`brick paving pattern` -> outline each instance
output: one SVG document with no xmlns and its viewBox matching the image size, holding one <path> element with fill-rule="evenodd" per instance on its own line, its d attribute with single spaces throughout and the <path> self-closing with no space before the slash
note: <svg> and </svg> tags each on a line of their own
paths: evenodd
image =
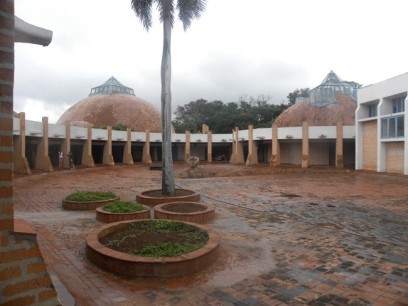
<svg viewBox="0 0 408 306">
<path fill-rule="evenodd" d="M 91 263 L 84 257 L 86 232 L 103 224 L 96 220 L 94 211 L 63 211 L 60 200 L 73 191 L 86 189 L 90 190 L 113 191 L 124 199 L 135 199 L 135 192 L 160 188 L 161 173 L 142 165 L 104 167 L 15 177 L 15 217 L 26 219 L 38 232 L 39 245 L 62 300 L 69 305 L 98 305 L 396 305 L 408 305 L 408 178 L 345 170 L 321 169 L 272 169 L 268 166 L 253 168 L 225 165 L 210 166 L 212 178 L 177 179 L 178 186 L 201 192 L 201 202 L 214 204 L 217 216 L 208 225 L 222 235 L 221 255 L 214 264 L 203 271 L 187 277 L 166 280 L 148 279 L 126 279 L 102 270 Z M 184 165 L 177 165 L 176 170 L 182 173 Z M 257 171 L 264 174 L 246 176 Z"/>
</svg>

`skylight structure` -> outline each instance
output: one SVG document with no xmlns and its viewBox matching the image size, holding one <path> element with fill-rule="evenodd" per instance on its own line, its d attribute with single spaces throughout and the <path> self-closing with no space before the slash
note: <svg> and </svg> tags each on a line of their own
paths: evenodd
<svg viewBox="0 0 408 306">
<path fill-rule="evenodd" d="M 131 88 L 125 86 L 118 81 L 112 76 L 106 82 L 99 86 L 92 88 L 90 93 L 89 96 L 91 96 L 99 94 L 123 94 L 134 95 L 134 90 Z"/>
<path fill-rule="evenodd" d="M 309 104 L 316 106 L 324 106 L 329 104 L 336 103 L 336 94 L 343 94 L 351 96 L 355 101 L 357 94 L 357 84 L 354 82 L 348 82 L 344 81 L 339 77 L 332 71 L 330 71 L 321 84 L 310 91 Z"/>
</svg>

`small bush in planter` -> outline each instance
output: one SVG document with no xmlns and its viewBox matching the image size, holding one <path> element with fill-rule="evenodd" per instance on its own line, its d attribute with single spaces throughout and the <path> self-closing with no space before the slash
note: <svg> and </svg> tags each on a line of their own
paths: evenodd
<svg viewBox="0 0 408 306">
<path fill-rule="evenodd" d="M 101 201 L 115 198 L 119 198 L 118 197 L 115 193 L 111 192 L 88 191 L 87 191 L 80 191 L 72 193 L 65 198 L 66 201 L 86 202 L 97 201 Z"/>
<path fill-rule="evenodd" d="M 146 207 L 134 201 L 123 201 L 117 200 L 103 206 L 102 209 L 107 212 L 114 213 L 132 213 L 145 210 L 147 209 Z"/>
</svg>

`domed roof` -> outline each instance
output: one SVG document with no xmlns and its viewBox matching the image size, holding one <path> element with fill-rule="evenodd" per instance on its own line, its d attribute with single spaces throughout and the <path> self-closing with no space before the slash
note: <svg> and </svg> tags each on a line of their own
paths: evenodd
<svg viewBox="0 0 408 306">
<path fill-rule="evenodd" d="M 328 104 L 322 107 L 311 105 L 307 98 L 293 105 L 284 111 L 274 122 L 278 127 L 291 127 L 302 126 L 303 122 L 308 122 L 310 126 L 330 126 L 335 125 L 339 122 L 341 122 L 345 125 L 355 125 L 355 112 L 357 104 L 350 96 L 342 94 L 337 94 L 335 103 Z"/>
<path fill-rule="evenodd" d="M 161 132 L 161 116 L 159 111 L 150 103 L 140 98 L 135 96 L 132 89 L 121 84 L 113 76 L 110 79 L 100 86 L 92 88 L 89 97 L 80 101 L 68 109 L 60 118 L 57 122 L 59 124 L 64 124 L 67 122 L 72 122 L 84 121 L 92 124 L 96 127 L 109 126 L 120 124 L 124 125 L 136 131 L 144 131 L 148 129 L 152 132 Z"/>
<path fill-rule="evenodd" d="M 307 122 L 313 126 L 325 126 L 336 125 L 337 122 L 341 122 L 345 125 L 355 125 L 355 112 L 357 105 L 355 98 L 356 96 L 356 83 L 343 81 L 332 71 L 326 77 L 321 84 L 310 91 L 310 98 L 304 98 L 284 111 L 274 122 L 279 127 L 290 127 L 301 126 L 303 122 Z"/>
</svg>

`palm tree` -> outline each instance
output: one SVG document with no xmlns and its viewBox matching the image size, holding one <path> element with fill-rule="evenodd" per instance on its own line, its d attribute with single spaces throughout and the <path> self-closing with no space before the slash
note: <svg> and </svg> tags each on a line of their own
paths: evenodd
<svg viewBox="0 0 408 306">
<path fill-rule="evenodd" d="M 166 196 L 174 195 L 175 189 L 172 154 L 171 141 L 171 132 L 172 134 L 171 122 L 171 33 L 174 22 L 174 13 L 177 8 L 179 12 L 178 15 L 183 24 L 184 30 L 187 30 L 191 23 L 192 19 L 200 17 L 201 13 L 205 10 L 206 0 L 177 0 L 177 6 L 173 0 L 131 0 L 131 6 L 137 16 L 140 20 L 146 30 L 149 30 L 152 25 L 152 6 L 155 3 L 160 14 L 160 20 L 163 24 L 163 48 L 161 68 L 161 83 L 162 87 L 161 92 L 162 133 L 162 194 Z"/>
</svg>

